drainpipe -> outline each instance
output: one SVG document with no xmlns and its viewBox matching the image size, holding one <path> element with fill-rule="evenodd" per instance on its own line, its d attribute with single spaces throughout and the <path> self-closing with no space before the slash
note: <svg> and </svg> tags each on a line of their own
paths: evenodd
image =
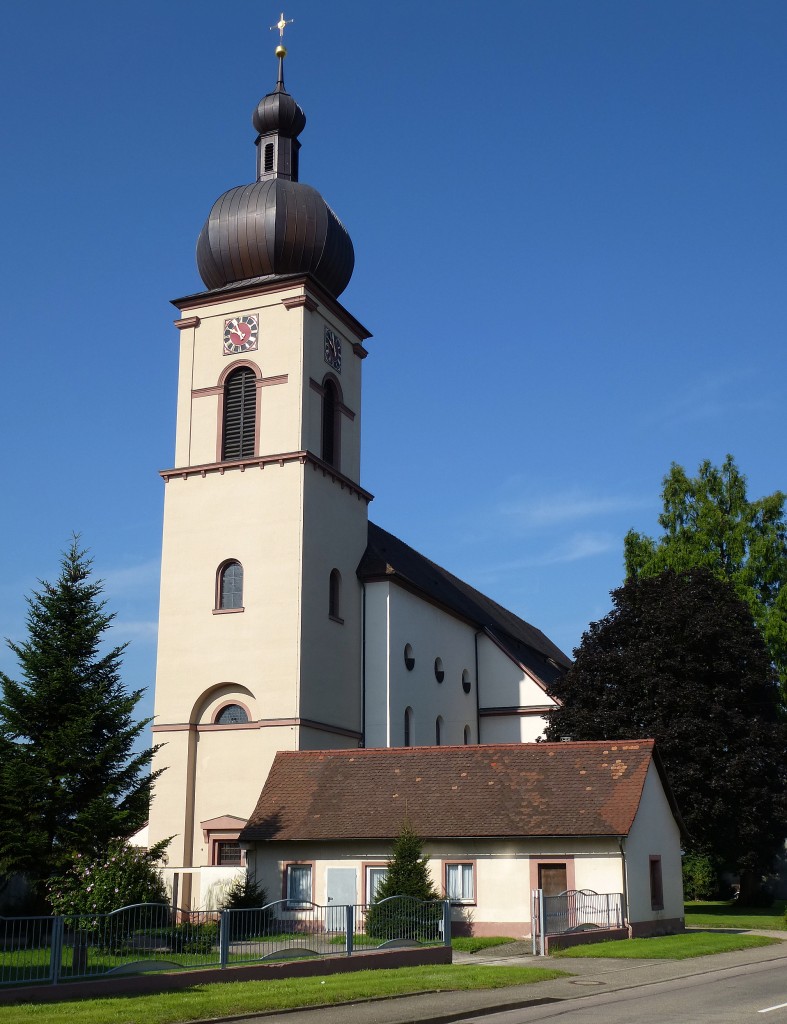
<svg viewBox="0 0 787 1024">
<path fill-rule="evenodd" d="M 627 865 L 625 851 L 625 836 L 620 836 L 618 841 L 621 857 L 622 869 L 623 905 L 623 919 L 624 923 L 629 929 L 629 934 L 631 934 L 630 928 L 630 924 L 628 920 L 628 895 L 627 872 Z"/>
<path fill-rule="evenodd" d="M 477 743 L 481 744 L 480 729 L 480 697 L 479 692 L 480 688 L 479 669 L 478 642 L 478 637 L 485 631 L 479 630 L 474 634 L 475 657 L 476 700 L 476 727 Z"/>
<path fill-rule="evenodd" d="M 365 723 L 366 689 L 366 586 L 362 580 L 362 684 L 361 701 L 362 705 L 361 709 L 362 713 L 361 730 L 362 736 L 359 746 L 365 749 Z"/>
</svg>

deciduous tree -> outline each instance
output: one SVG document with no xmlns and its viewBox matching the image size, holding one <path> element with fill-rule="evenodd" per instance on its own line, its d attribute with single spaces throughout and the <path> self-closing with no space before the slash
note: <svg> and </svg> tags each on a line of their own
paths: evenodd
<svg viewBox="0 0 787 1024">
<path fill-rule="evenodd" d="M 555 680 L 549 691 L 561 704 L 550 716 L 546 738 L 556 740 L 567 735 L 576 740 L 655 739 L 689 833 L 691 852 L 713 855 L 750 882 L 769 868 L 787 833 L 787 728 L 782 721 L 774 672 L 764 641 L 747 608 L 727 581 L 718 579 L 706 568 L 679 573 L 669 569 L 653 577 L 633 578 L 612 594 L 613 610 L 603 619 L 590 625 L 575 653 L 575 662 L 566 675 Z"/>
<path fill-rule="evenodd" d="M 625 538 L 625 566 L 628 577 L 653 576 L 667 567 L 679 571 L 702 566 L 730 581 L 739 597 L 747 604 L 765 640 L 780 678 L 783 696 L 787 702 L 787 521 L 785 517 L 785 494 L 779 491 L 754 501 L 747 499 L 746 477 L 742 474 L 729 454 L 720 468 L 705 460 L 699 467 L 697 477 L 689 477 L 683 467 L 673 464 L 663 483 L 662 497 L 664 509 L 658 520 L 665 533 L 656 540 L 631 530 Z"/>
</svg>

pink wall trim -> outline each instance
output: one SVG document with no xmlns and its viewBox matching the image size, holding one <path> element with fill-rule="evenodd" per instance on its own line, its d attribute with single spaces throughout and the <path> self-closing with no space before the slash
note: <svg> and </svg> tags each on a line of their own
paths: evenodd
<svg viewBox="0 0 787 1024">
<path fill-rule="evenodd" d="M 551 703 L 550 705 L 519 707 L 503 707 L 481 708 L 479 710 L 480 717 L 498 717 L 515 716 L 522 717 L 542 715 L 545 713 L 554 709 L 556 705 Z"/>
<path fill-rule="evenodd" d="M 241 724 L 245 725 L 252 724 L 252 716 L 249 707 L 238 699 L 233 698 L 222 701 L 215 709 L 212 718 L 211 724 L 217 725 L 216 719 L 224 708 L 231 705 L 238 705 L 244 710 L 249 720 L 247 723 L 233 723 L 237 725 Z M 223 723 L 218 727 L 223 728 Z"/>
<path fill-rule="evenodd" d="M 362 732 L 355 730 L 351 730 L 304 718 L 282 718 L 280 719 L 263 719 L 246 723 L 221 725 L 215 724 L 175 723 L 153 725 L 150 730 L 155 733 L 174 732 L 203 732 L 227 730 L 242 730 L 287 727 L 296 726 L 330 734 L 342 736 L 358 741 L 362 740 Z M 232 700 L 227 703 L 241 703 L 237 700 Z"/>
<path fill-rule="evenodd" d="M 339 483 L 341 489 L 346 489 L 360 500 L 364 500 L 368 503 L 373 499 L 373 495 L 348 478 L 338 470 L 324 462 L 311 452 L 298 451 L 225 462 L 218 462 L 180 468 L 173 468 L 160 471 L 160 475 L 166 483 L 175 478 L 187 479 L 197 476 L 204 478 L 209 474 L 218 473 L 223 476 L 225 472 L 238 471 L 243 472 L 247 469 L 256 468 L 263 470 L 268 466 L 276 465 L 280 467 L 298 461 L 301 465 L 310 464 L 315 471 L 321 470 L 324 476 L 330 476 L 333 481 Z"/>
<path fill-rule="evenodd" d="M 310 312 L 318 310 L 318 303 L 307 294 L 282 299 L 281 301 L 287 310 L 298 308 L 305 308 Z"/>
<path fill-rule="evenodd" d="M 685 931 L 685 922 L 684 918 L 664 918 L 637 922 L 629 922 L 629 931 L 632 938 L 659 935 L 663 935 L 679 933 Z"/>
<path fill-rule="evenodd" d="M 530 857 L 529 862 L 530 887 L 531 891 L 538 888 L 538 868 L 539 864 L 556 864 L 565 863 L 567 879 L 566 886 L 568 890 L 575 889 L 575 863 L 573 855 L 567 856 L 536 856 Z"/>
<path fill-rule="evenodd" d="M 592 944 L 604 941 L 628 939 L 629 935 L 626 928 L 618 929 L 603 929 L 559 935 L 545 936 L 545 950 L 547 954 L 556 949 L 567 949 L 575 946 Z"/>
</svg>

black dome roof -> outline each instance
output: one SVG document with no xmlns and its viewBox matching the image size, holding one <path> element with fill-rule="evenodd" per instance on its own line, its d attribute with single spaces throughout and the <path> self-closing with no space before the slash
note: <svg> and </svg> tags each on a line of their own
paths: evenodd
<svg viewBox="0 0 787 1024">
<path fill-rule="evenodd" d="M 304 111 L 288 92 L 277 90 L 272 93 L 267 94 L 259 103 L 252 116 L 253 127 L 262 135 L 272 132 L 277 132 L 287 138 L 296 138 L 306 125 L 306 117 Z"/>
<path fill-rule="evenodd" d="M 305 184 L 280 178 L 271 178 L 229 190 L 215 202 L 197 241 L 197 261 L 200 274 L 206 286 L 211 289 L 261 276 L 309 273 L 333 296 L 338 296 L 348 284 L 354 267 L 354 251 L 349 235 L 339 219 L 316 190 Z"/>
<path fill-rule="evenodd" d="M 313 188 L 298 181 L 298 135 L 306 124 L 305 113 L 283 87 L 283 47 L 278 47 L 279 75 L 275 90 L 260 101 L 252 116 L 253 127 L 257 130 L 257 182 L 231 189 L 216 200 L 198 238 L 196 255 L 199 273 L 208 289 L 216 289 L 262 277 L 310 273 L 334 298 L 348 285 L 354 266 L 353 246 L 346 229 L 319 193 Z"/>
</svg>

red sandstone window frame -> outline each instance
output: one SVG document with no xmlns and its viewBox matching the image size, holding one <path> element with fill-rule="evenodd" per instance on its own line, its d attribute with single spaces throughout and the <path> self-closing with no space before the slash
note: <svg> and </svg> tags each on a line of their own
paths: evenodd
<svg viewBox="0 0 787 1024">
<path fill-rule="evenodd" d="M 664 909 L 663 883 L 662 866 L 662 860 L 660 855 L 649 855 L 649 875 L 651 902 L 651 909 L 654 911 L 660 911 Z"/>
<path fill-rule="evenodd" d="M 314 902 L 315 862 L 298 861 L 282 863 L 282 898 L 286 903 L 286 910 L 299 910 L 308 909 Z M 289 882 L 292 868 L 309 868 L 309 900 L 291 900 Z"/>
<path fill-rule="evenodd" d="M 443 890 L 445 894 L 445 898 L 449 900 L 452 906 L 470 906 L 477 905 L 477 872 L 475 859 L 445 859 L 442 863 Z M 452 898 L 449 894 L 449 868 L 462 868 L 468 865 L 471 869 L 470 875 L 472 886 L 472 897 L 463 895 L 459 898 Z M 460 874 L 462 886 L 462 891 L 464 894 L 464 880 L 465 874 L 463 870 Z"/>
</svg>

